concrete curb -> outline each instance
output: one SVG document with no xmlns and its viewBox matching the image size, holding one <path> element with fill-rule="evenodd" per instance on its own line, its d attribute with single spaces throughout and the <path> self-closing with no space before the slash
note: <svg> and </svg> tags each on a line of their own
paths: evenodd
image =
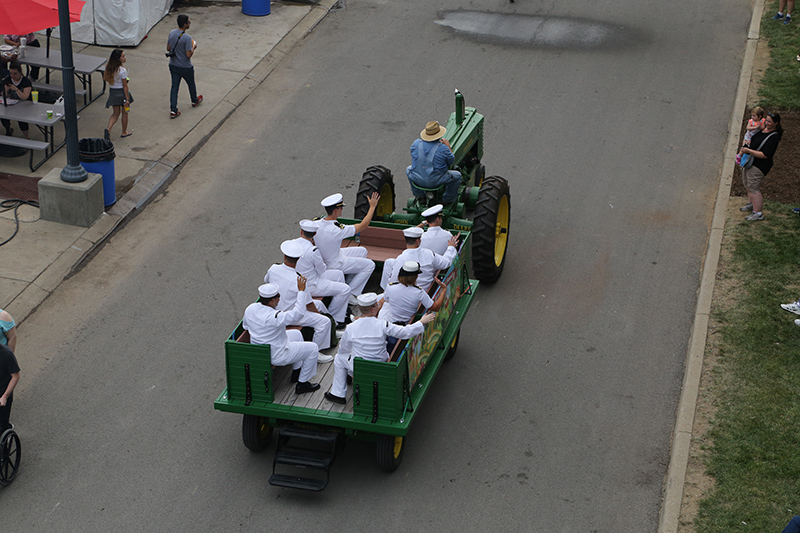
<svg viewBox="0 0 800 533">
<path fill-rule="evenodd" d="M 309 33 L 318 25 L 337 4 L 340 0 L 321 0 L 250 70 L 195 127 L 182 137 L 168 153 L 137 178 L 132 188 L 74 242 L 71 247 L 54 261 L 5 307 L 19 325 L 42 304 L 62 281 L 72 275 L 118 229 L 126 222 L 131 219 L 177 176 L 182 167 L 245 101 L 250 95 L 274 70 L 285 56 Z"/>
<path fill-rule="evenodd" d="M 740 123 L 745 110 L 765 0 L 756 0 L 750 24 L 738 86 L 729 125 L 729 131 L 708 242 L 698 294 L 698 298 L 685 366 L 685 372 L 671 449 L 671 456 L 664 487 L 664 495 L 658 529 L 658 533 L 674 533 L 678 531 L 683 492 L 688 464 L 694 419 L 701 377 L 710 311 L 725 224 L 726 214 L 735 167 L 735 157 L 739 148 Z"/>
</svg>

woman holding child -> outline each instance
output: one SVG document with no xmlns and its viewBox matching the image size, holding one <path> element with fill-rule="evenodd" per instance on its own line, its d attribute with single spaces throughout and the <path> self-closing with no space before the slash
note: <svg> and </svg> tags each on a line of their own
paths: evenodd
<svg viewBox="0 0 800 533">
<path fill-rule="evenodd" d="M 764 119 L 763 129 L 753 134 L 748 144 L 740 148 L 739 155 L 747 154 L 754 158 L 751 166 L 743 169 L 743 184 L 748 194 L 749 203 L 741 208 L 742 211 L 753 211 L 750 215 L 746 217 L 746 221 L 756 221 L 765 220 L 762 212 L 763 198 L 760 188 L 761 183 L 773 165 L 773 158 L 783 133 L 781 125 L 781 118 L 779 114 L 768 113 Z"/>
</svg>

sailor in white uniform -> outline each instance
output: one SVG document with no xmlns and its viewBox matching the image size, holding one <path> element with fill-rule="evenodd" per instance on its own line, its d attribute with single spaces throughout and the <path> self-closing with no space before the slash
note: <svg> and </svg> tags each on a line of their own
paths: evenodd
<svg viewBox="0 0 800 533">
<path fill-rule="evenodd" d="M 341 244 L 344 239 L 352 237 L 364 230 L 369 224 L 373 216 L 380 196 L 375 192 L 368 200 L 370 209 L 362 221 L 354 225 L 344 225 L 338 222 L 337 218 L 341 216 L 344 204 L 342 195 L 337 193 L 329 196 L 322 200 L 321 204 L 326 210 L 327 216 L 319 221 L 319 225 L 315 239 L 316 245 L 328 269 L 340 270 L 344 273 L 347 284 L 351 287 L 350 295 L 355 296 L 361 293 L 375 267 L 375 263 L 367 257 L 367 248 L 358 246 L 341 248 Z"/>
<path fill-rule="evenodd" d="M 320 312 L 328 312 L 321 302 L 313 300 L 307 292 L 299 293 L 296 288 L 296 281 L 300 275 L 295 268 L 297 260 L 302 253 L 302 247 L 292 241 L 284 241 L 280 247 L 284 255 L 284 262 L 270 267 L 264 278 L 264 283 L 277 284 L 280 288 L 281 298 L 276 309 L 286 311 L 295 306 L 298 299 L 304 299 L 300 303 L 305 311 L 298 315 L 297 319 L 292 325 L 308 326 L 313 327 L 314 331 L 313 341 L 321 351 L 331 347 L 331 333 L 332 327 L 331 320 Z M 318 363 L 326 363 L 332 361 L 332 356 L 319 353 Z"/>
<path fill-rule="evenodd" d="M 279 287 L 274 284 L 264 284 L 259 287 L 259 300 L 248 306 L 244 312 L 243 326 L 250 334 L 250 344 L 270 345 L 271 363 L 276 366 L 292 365 L 293 371 L 291 381 L 296 383 L 295 390 L 297 394 L 312 392 L 320 388 L 320 384 L 309 382 L 317 374 L 317 362 L 318 346 L 311 342 L 304 342 L 300 330 L 287 330 L 286 326 L 293 324 L 304 311 L 300 298 L 294 308 L 282 312 L 276 308 L 280 300 Z M 300 296 L 304 294 L 306 280 L 301 277 L 296 277 L 296 290 Z"/>
<path fill-rule="evenodd" d="M 399 272 L 403 264 L 407 261 L 417 261 L 420 265 L 421 271 L 418 277 L 417 285 L 424 290 L 428 289 L 433 281 L 434 275 L 436 271 L 449 268 L 457 254 L 456 246 L 458 242 L 458 236 L 453 236 L 448 243 L 448 247 L 443 255 L 437 254 L 431 250 L 420 247 L 421 237 L 424 231 L 418 227 L 411 227 L 403 230 L 407 248 L 398 256 L 393 263 L 390 263 L 391 272 L 387 267 L 388 260 L 384 265 L 384 269 L 382 274 L 381 285 L 385 290 L 389 283 L 397 281 Z"/>
<path fill-rule="evenodd" d="M 425 219 L 423 224 L 427 224 L 428 228 L 421 238 L 421 247 L 429 249 L 440 255 L 444 254 L 453 235 L 448 231 L 442 228 L 443 218 L 443 204 L 438 204 L 420 213 Z"/>
<path fill-rule="evenodd" d="M 443 303 L 446 293 L 446 286 L 436 278 L 433 279 L 440 287 L 436 300 L 431 299 L 427 293 L 416 285 L 417 278 L 420 272 L 420 264 L 414 261 L 407 261 L 400 270 L 397 282 L 390 283 L 382 297 L 383 301 L 378 317 L 393 323 L 408 323 L 413 318 L 420 306 L 432 312 L 438 311 Z"/>
<path fill-rule="evenodd" d="M 305 219 L 300 221 L 301 233 L 300 237 L 291 241 L 302 247 L 302 254 L 297 262 L 296 271 L 308 279 L 308 291 L 312 297 L 333 297 L 328 307 L 338 326 L 343 330 L 351 288 L 344 282 L 344 274 L 339 270 L 327 269 L 323 259 L 318 249 L 315 245 L 315 236 L 320 222 Z"/>
<path fill-rule="evenodd" d="M 325 398 L 329 401 L 342 404 L 346 404 L 347 386 L 347 376 L 353 373 L 354 358 L 361 357 L 368 360 L 379 361 L 387 361 L 389 357 L 386 344 L 388 335 L 401 339 L 409 339 L 424 332 L 424 325 L 432 321 L 436 317 L 432 313 L 424 315 L 420 320 L 410 325 L 402 326 L 396 325 L 384 320 L 377 318 L 378 307 L 377 302 L 379 297 L 374 293 L 366 293 L 357 297 L 361 313 L 361 317 L 348 325 L 339 345 L 339 349 L 334 362 L 334 376 L 331 390 L 325 393 Z"/>
</svg>

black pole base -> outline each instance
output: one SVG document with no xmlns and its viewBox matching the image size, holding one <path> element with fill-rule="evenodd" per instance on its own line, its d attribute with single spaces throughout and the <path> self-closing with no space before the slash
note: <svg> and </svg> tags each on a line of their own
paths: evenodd
<svg viewBox="0 0 800 533">
<path fill-rule="evenodd" d="M 80 165 L 74 166 L 66 165 L 62 170 L 60 176 L 61 180 L 66 182 L 73 183 L 77 183 L 85 181 L 88 177 L 88 172 Z"/>
</svg>

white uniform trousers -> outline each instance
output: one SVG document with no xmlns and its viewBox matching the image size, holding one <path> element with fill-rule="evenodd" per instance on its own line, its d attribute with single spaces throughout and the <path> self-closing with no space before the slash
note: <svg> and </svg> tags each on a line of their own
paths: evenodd
<svg viewBox="0 0 800 533">
<path fill-rule="evenodd" d="M 328 269 L 337 269 L 342 271 L 351 290 L 350 294 L 354 296 L 362 294 L 365 286 L 375 268 L 375 263 L 366 257 L 368 252 L 364 246 L 342 248 L 340 251 L 339 261 L 335 264 L 328 265 Z"/>
<path fill-rule="evenodd" d="M 326 270 L 322 276 L 313 281 L 313 285 L 310 290 L 311 297 L 324 297 L 331 296 L 332 300 L 328 308 L 337 323 L 343 323 L 345 320 L 351 287 L 344 282 L 344 274 L 339 270 Z"/>
<path fill-rule="evenodd" d="M 296 325 L 313 327 L 314 331 L 313 339 L 313 343 L 317 345 L 318 350 L 325 350 L 331 347 L 331 331 L 332 325 L 330 319 L 326 316 L 306 310 L 299 320 L 293 321 L 292 325 Z M 322 302 L 314 301 L 315 305 L 318 309 L 325 310 L 325 307 Z"/>
<path fill-rule="evenodd" d="M 385 291 L 389 283 L 389 280 L 393 270 L 394 264 L 396 260 L 395 258 L 390 258 L 385 260 L 383 267 L 380 283 L 380 287 Z"/>
<path fill-rule="evenodd" d="M 347 390 L 347 375 L 353 376 L 354 361 L 352 356 L 341 354 L 336 354 L 334 361 L 334 376 L 331 388 L 330 393 L 341 398 L 346 398 Z"/>
<path fill-rule="evenodd" d="M 286 348 L 280 354 L 271 354 L 271 363 L 276 366 L 292 365 L 292 370 L 301 369 L 299 380 L 301 382 L 309 382 L 317 373 L 317 365 L 318 349 L 316 344 L 312 342 L 305 342 L 300 331 L 288 329 L 287 336 L 289 341 Z"/>
</svg>

